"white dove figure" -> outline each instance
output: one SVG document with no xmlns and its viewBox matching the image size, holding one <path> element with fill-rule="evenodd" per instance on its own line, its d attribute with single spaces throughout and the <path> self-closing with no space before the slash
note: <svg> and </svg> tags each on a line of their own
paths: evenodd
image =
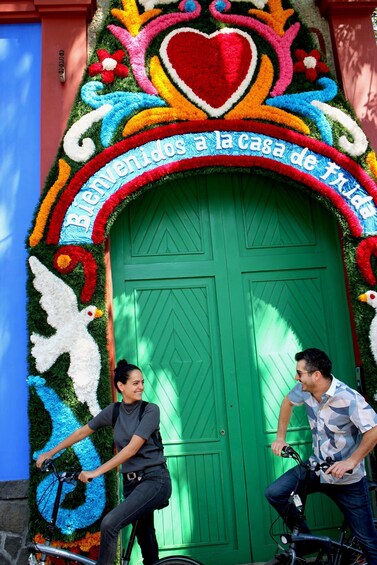
<svg viewBox="0 0 377 565">
<path fill-rule="evenodd" d="M 365 302 L 371 306 L 376 309 L 376 313 L 371 323 L 369 331 L 369 335 L 370 345 L 373 356 L 377 365 L 377 292 L 369 290 L 358 297 L 359 301 Z"/>
<path fill-rule="evenodd" d="M 77 398 L 82 403 L 86 403 L 93 417 L 101 410 L 97 400 L 97 388 L 100 375 L 101 361 L 99 350 L 95 341 L 87 329 L 88 323 L 104 314 L 92 304 L 79 312 L 76 296 L 72 289 L 43 265 L 35 256 L 30 256 L 29 263 L 34 276 L 33 285 L 41 294 L 40 304 L 47 314 L 47 321 L 57 332 L 48 338 L 34 332 L 29 338 L 33 344 L 31 352 L 36 362 L 36 369 L 42 373 L 50 369 L 59 356 L 65 353 L 69 353 L 70 359 L 68 374 L 72 381 Z"/>
</svg>

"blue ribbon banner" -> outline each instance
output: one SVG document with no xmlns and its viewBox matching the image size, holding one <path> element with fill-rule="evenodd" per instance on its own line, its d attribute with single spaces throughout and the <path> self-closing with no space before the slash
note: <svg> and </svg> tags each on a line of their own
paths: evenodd
<svg viewBox="0 0 377 565">
<path fill-rule="evenodd" d="M 82 186 L 66 212 L 61 231 L 59 244 L 64 245 L 73 243 L 88 244 L 92 243 L 94 223 L 99 212 L 108 199 L 123 187 L 143 174 L 153 172 L 162 166 L 165 172 L 176 165 L 199 157 L 210 166 L 213 158 L 221 156 L 230 158 L 231 166 L 235 166 L 238 157 L 240 162 L 239 166 L 243 166 L 242 157 L 258 157 L 260 162 L 266 161 L 266 168 L 277 170 L 282 169 L 282 174 L 287 174 L 287 170 L 292 171 L 289 176 L 310 186 L 310 179 L 325 196 L 333 200 L 337 206 L 341 203 L 342 213 L 347 209 L 348 219 L 353 218 L 360 224 L 363 236 L 377 234 L 377 209 L 372 197 L 345 166 L 341 166 L 328 156 L 286 140 L 259 133 L 244 131 L 207 131 L 198 133 L 183 133 L 162 139 L 153 140 L 134 148 L 114 158 L 92 175 Z M 267 166 L 268 162 L 274 162 L 276 166 Z M 222 161 L 222 167 L 226 166 L 226 162 Z M 194 162 L 192 168 L 198 167 Z"/>
</svg>

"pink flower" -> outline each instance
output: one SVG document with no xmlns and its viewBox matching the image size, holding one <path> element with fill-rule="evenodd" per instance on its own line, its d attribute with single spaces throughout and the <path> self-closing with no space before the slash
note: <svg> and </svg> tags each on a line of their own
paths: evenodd
<svg viewBox="0 0 377 565">
<path fill-rule="evenodd" d="M 97 74 L 101 74 L 102 80 L 105 83 L 113 83 L 115 76 L 123 78 L 127 76 L 129 72 L 127 66 L 123 65 L 122 62 L 125 56 L 124 51 L 118 50 L 111 54 L 102 48 L 97 51 L 99 62 L 91 64 L 88 69 L 89 75 L 94 76 Z"/>
<path fill-rule="evenodd" d="M 329 73 L 329 67 L 324 63 L 320 61 L 321 56 L 318 50 L 313 49 L 308 53 L 301 49 L 295 50 L 295 54 L 297 61 L 293 67 L 295 72 L 301 72 L 305 73 L 306 78 L 312 82 L 316 80 L 319 74 Z"/>
</svg>

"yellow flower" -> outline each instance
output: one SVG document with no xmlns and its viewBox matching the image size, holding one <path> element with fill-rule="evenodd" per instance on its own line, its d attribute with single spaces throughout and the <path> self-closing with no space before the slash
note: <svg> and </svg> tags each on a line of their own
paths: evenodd
<svg viewBox="0 0 377 565">
<path fill-rule="evenodd" d="M 372 151 L 367 155 L 366 160 L 368 165 L 375 179 L 377 179 L 377 162 L 376 153 L 373 151 Z"/>
</svg>

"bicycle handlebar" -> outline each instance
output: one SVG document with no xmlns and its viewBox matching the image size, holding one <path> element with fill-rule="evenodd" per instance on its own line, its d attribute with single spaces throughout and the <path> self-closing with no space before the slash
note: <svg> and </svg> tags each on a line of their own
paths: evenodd
<svg viewBox="0 0 377 565">
<path fill-rule="evenodd" d="M 290 458 L 297 459 L 300 461 L 302 461 L 300 456 L 298 452 L 296 452 L 290 445 L 286 445 L 282 448 L 281 455 L 282 457 L 286 458 Z"/>
<path fill-rule="evenodd" d="M 332 458 L 328 456 L 325 462 L 312 464 L 308 463 L 304 463 L 299 453 L 293 449 L 290 445 L 287 445 L 282 448 L 281 456 L 287 458 L 291 458 L 295 460 L 299 464 L 304 467 L 310 466 L 311 470 L 316 471 L 322 470 L 324 471 L 333 465 L 336 461 L 332 459 Z M 352 474 L 353 469 L 346 471 L 347 474 Z"/>
<path fill-rule="evenodd" d="M 51 472 L 55 475 L 57 479 L 63 482 L 70 483 L 77 481 L 79 476 L 81 472 L 81 469 L 77 469 L 70 471 L 60 471 L 62 472 L 57 471 L 54 461 L 51 459 L 46 459 L 43 463 L 41 467 L 41 472 Z"/>
</svg>

